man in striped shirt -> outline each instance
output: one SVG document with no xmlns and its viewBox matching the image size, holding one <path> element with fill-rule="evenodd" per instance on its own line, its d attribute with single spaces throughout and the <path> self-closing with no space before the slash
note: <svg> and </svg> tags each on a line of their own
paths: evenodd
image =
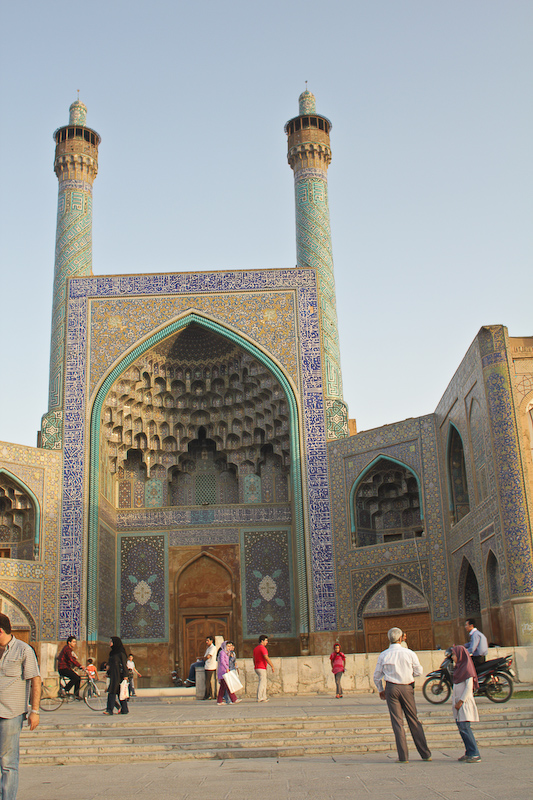
<svg viewBox="0 0 533 800">
<path fill-rule="evenodd" d="M 19 746 L 20 733 L 24 719 L 27 715 L 30 730 L 34 730 L 39 725 L 39 706 L 41 686 L 38 663 L 34 652 L 30 645 L 15 638 L 11 632 L 11 623 L 6 615 L 0 613 L 0 742 L 1 800 L 16 800 L 18 785 Z M 31 710 L 28 716 L 28 700 L 31 700 Z"/>
</svg>

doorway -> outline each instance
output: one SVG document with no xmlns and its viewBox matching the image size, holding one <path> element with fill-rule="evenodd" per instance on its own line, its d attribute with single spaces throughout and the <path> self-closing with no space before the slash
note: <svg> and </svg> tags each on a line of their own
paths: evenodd
<svg viewBox="0 0 533 800">
<path fill-rule="evenodd" d="M 222 636 L 224 640 L 230 638 L 230 614 L 213 614 L 195 615 L 182 613 L 181 618 L 183 649 L 183 663 L 181 669 L 182 677 L 187 676 L 189 666 L 199 657 L 203 656 L 206 648 L 205 640 L 207 636 Z"/>
<path fill-rule="evenodd" d="M 209 553 L 202 552 L 185 565 L 177 579 L 176 639 L 177 647 L 176 659 L 182 677 L 187 675 L 191 663 L 204 653 L 206 648 L 205 641 L 206 636 L 221 636 L 225 639 L 235 639 L 234 620 L 234 603 L 235 597 L 233 577 L 227 565 Z"/>
</svg>

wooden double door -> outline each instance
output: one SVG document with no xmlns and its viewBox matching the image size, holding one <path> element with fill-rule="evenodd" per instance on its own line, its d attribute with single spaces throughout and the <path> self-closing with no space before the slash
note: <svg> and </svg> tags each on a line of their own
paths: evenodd
<svg viewBox="0 0 533 800">
<path fill-rule="evenodd" d="M 365 643 L 367 652 L 380 652 L 389 646 L 387 634 L 388 630 L 393 627 L 398 627 L 407 634 L 407 644 L 411 650 L 431 650 L 434 646 L 432 624 L 430 612 L 420 612 L 418 613 L 400 614 L 369 617 L 364 618 Z"/>
<path fill-rule="evenodd" d="M 187 677 L 190 664 L 203 655 L 206 648 L 205 640 L 207 636 L 221 636 L 225 640 L 231 637 L 230 628 L 230 622 L 231 612 L 197 613 L 191 611 L 180 613 L 180 621 L 183 646 L 183 662 L 180 666 L 181 677 Z"/>
</svg>

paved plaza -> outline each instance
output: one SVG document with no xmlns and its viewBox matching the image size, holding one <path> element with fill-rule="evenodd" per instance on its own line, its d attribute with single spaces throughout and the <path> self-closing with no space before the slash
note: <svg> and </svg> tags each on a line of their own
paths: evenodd
<svg viewBox="0 0 533 800">
<path fill-rule="evenodd" d="M 110 796 L 153 798 L 157 800 L 204 800 L 208 797 L 218 800 L 251 800 L 259 797 L 270 800 L 324 800 L 355 797 L 373 800 L 479 800 L 484 797 L 499 800 L 525 800 L 533 796 L 533 747 L 509 747 L 482 752 L 483 761 L 479 764 L 459 764 L 456 759 L 461 750 L 458 742 L 458 749 L 433 753 L 433 761 L 428 764 L 416 759 L 405 765 L 395 764 L 393 753 L 292 759 L 232 759 L 221 761 L 160 762 L 128 765 L 23 767 L 18 800 L 55 800 L 59 797 L 71 797 L 77 800 L 109 800 Z"/>
<path fill-rule="evenodd" d="M 80 800 L 109 800 L 110 795 L 180 800 L 214 799 L 251 800 L 259 797 L 265 800 L 322 800 L 355 797 L 373 800 L 430 800 L 437 798 L 468 800 L 487 798 L 520 800 L 533 797 L 533 747 L 521 746 L 481 748 L 482 764 L 463 764 L 456 761 L 463 751 L 458 734 L 456 746 L 433 751 L 433 762 L 424 764 L 418 757 L 414 748 L 410 746 L 411 762 L 406 765 L 395 764 L 396 752 L 292 758 L 267 758 L 215 760 L 157 761 L 129 764 L 30 766 L 22 765 L 18 800 L 54 800 L 65 795 Z M 237 706 L 217 708 L 214 704 L 185 699 L 177 701 L 137 701 L 131 704 L 130 721 L 166 721 L 195 720 L 200 728 L 205 719 L 219 719 L 222 732 L 226 720 L 262 718 L 268 715 L 278 719 L 289 714 L 331 715 L 341 704 L 333 698 L 316 696 L 305 698 L 274 698 L 266 705 L 247 700 Z M 84 704 L 72 704 L 53 714 L 42 715 L 44 725 L 86 722 L 121 726 L 121 716 L 107 718 L 90 711 Z M 374 694 L 346 696 L 342 703 L 342 712 L 353 711 L 355 723 L 358 715 L 379 709 L 387 719 L 386 706 Z M 433 708 L 420 695 L 417 700 L 421 712 L 428 712 Z M 481 714 L 488 703 L 483 699 L 478 702 Z"/>
</svg>

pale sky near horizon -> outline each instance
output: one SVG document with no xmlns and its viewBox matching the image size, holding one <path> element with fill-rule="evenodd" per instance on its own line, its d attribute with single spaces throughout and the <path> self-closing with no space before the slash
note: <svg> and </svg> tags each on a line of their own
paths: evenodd
<svg viewBox="0 0 533 800">
<path fill-rule="evenodd" d="M 0 259 L 2 283 L 3 380 L 0 395 L 0 440 L 33 445 L 47 402 L 57 183 L 53 170 L 53 130 L 68 122 L 68 109 L 78 90 L 88 109 L 87 124 L 102 136 L 93 210 L 93 270 L 95 274 L 175 272 L 295 266 L 294 180 L 286 159 L 285 122 L 298 113 L 298 97 L 307 80 L 320 112 L 333 121 L 329 191 L 345 401 L 360 430 L 432 412 L 481 325 L 505 324 L 512 336 L 532 336 L 532 125 L 533 3 L 483 0 L 332 0 L 328 5 L 314 0 L 272 0 L 268 3 L 161 0 L 97 0 L 87 5 L 30 0 L 3 7 L 1 36 Z"/>
</svg>

